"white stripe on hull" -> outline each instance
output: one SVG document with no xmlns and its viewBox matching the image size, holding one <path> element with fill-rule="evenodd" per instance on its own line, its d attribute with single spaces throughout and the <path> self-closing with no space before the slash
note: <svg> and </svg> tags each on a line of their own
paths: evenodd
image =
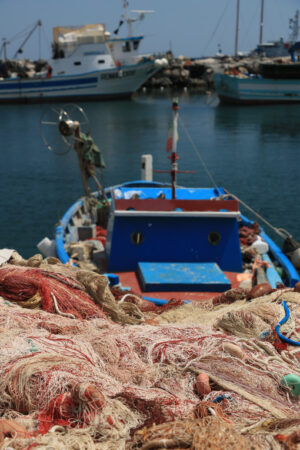
<svg viewBox="0 0 300 450">
<path fill-rule="evenodd" d="M 0 82 L 0 102 L 44 101 L 50 100 L 72 98 L 97 98 L 129 95 L 134 93 L 144 82 L 158 70 L 152 62 L 131 66 L 125 66 L 121 68 L 109 70 L 104 70 L 76 76 L 67 76 L 65 75 L 48 78 L 14 79 L 7 79 Z"/>
</svg>

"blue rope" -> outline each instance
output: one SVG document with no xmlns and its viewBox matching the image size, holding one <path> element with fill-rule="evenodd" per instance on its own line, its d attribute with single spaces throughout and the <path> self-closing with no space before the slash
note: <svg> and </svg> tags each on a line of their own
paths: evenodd
<svg viewBox="0 0 300 450">
<path fill-rule="evenodd" d="M 144 296 L 142 296 L 143 299 L 153 303 L 158 306 L 162 306 L 167 304 L 170 301 L 168 300 L 160 299 Z M 186 300 L 182 303 L 187 304 L 192 302 L 188 300 Z"/>
<path fill-rule="evenodd" d="M 143 296 L 142 298 L 148 301 L 153 303 L 158 306 L 162 306 L 168 303 L 168 300 L 152 298 L 151 297 L 147 297 Z"/>
<path fill-rule="evenodd" d="M 280 339 L 285 342 L 291 345 L 300 346 L 300 342 L 294 341 L 286 337 L 280 333 L 280 327 L 285 323 L 286 323 L 290 316 L 290 312 L 288 307 L 285 301 L 283 301 L 282 305 L 283 305 L 285 312 L 285 317 L 276 325 L 275 330 Z"/>
</svg>

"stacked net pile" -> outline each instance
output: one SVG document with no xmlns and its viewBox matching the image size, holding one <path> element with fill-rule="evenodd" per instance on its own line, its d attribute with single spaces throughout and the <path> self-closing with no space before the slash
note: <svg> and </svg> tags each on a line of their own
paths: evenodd
<svg viewBox="0 0 300 450">
<path fill-rule="evenodd" d="M 104 313 L 91 299 L 85 292 L 83 286 L 77 281 L 72 278 L 56 273 L 36 268 L 28 268 L 9 265 L 0 269 L 0 295 L 6 299 L 11 301 L 16 302 L 22 306 L 34 308 L 40 306 L 43 310 L 54 313 L 66 314 L 74 318 L 104 317 Z"/>
<path fill-rule="evenodd" d="M 109 373 L 110 363 L 112 364 L 120 357 L 118 348 L 114 355 L 114 349 L 109 347 L 110 340 L 105 348 L 104 338 L 101 342 L 103 349 L 100 353 L 97 344 L 97 335 L 103 333 L 103 337 L 109 334 L 108 327 L 113 328 L 109 331 L 117 336 L 119 325 L 111 325 L 101 317 L 89 322 L 52 315 L 41 311 L 26 311 L 2 300 L 0 307 L 0 320 L 1 328 L 0 339 L 2 350 L 0 357 L 0 412 L 3 419 L 17 418 L 17 422 L 25 425 L 32 435 L 46 434 L 53 426 L 60 426 L 72 429 L 85 429 L 85 439 L 105 442 L 110 440 L 117 441 L 128 438 L 130 429 L 138 427 L 144 421 L 138 414 L 132 411 L 116 397 L 123 391 L 123 384 Z M 95 339 L 95 351 L 91 344 L 90 337 Z M 140 361 L 141 371 L 146 371 Z M 26 448 L 23 441 L 19 448 Z M 31 437 L 28 445 L 36 439 Z M 138 359 L 134 353 L 133 358 Z M 70 334 L 60 334 L 66 332 Z"/>
<path fill-rule="evenodd" d="M 117 302 L 108 285 L 108 279 L 104 276 L 89 271 L 67 268 L 61 264 L 42 264 L 38 267 L 17 266 L 10 264 L 0 268 L 0 296 L 25 308 L 37 308 L 66 317 L 82 319 L 88 319 L 98 317 L 106 317 L 123 324 L 127 323 L 132 324 L 140 323 L 145 320 L 142 311 L 138 308 L 142 303 L 141 299 L 134 295 L 129 302 Z"/>
<path fill-rule="evenodd" d="M 285 289 L 250 301 L 241 297 L 229 304 L 197 306 L 186 304 L 156 314 L 152 310 L 149 323 L 147 315 L 141 313 L 139 300 L 132 296 L 115 299 L 99 275 L 80 270 L 70 273 L 30 267 L 4 266 L 0 271 L 0 344 L 0 440 L 12 448 L 42 448 L 47 445 L 56 448 L 67 443 L 69 448 L 97 448 L 110 449 L 163 448 L 161 439 L 167 439 L 168 448 L 205 448 L 204 442 L 211 442 L 215 433 L 215 445 L 220 445 L 217 436 L 227 435 L 222 448 L 234 448 L 241 441 L 245 449 L 252 442 L 252 448 L 272 448 L 286 444 L 299 425 L 293 421 L 300 412 L 300 404 L 291 387 L 283 384 L 282 379 L 289 374 L 300 375 L 300 350 L 277 339 L 273 330 L 284 314 L 282 302 L 287 301 L 290 308 L 290 318 L 280 330 L 292 339 L 299 340 L 300 326 L 300 293 Z M 31 309 L 26 308 L 26 302 L 38 296 L 40 302 Z M 15 431 L 6 431 L 10 427 L 16 427 Z"/>
<path fill-rule="evenodd" d="M 249 450 L 263 450 L 265 447 L 265 442 L 258 437 L 253 438 L 242 436 L 237 432 L 227 423 L 215 417 L 206 417 L 200 420 L 196 419 L 170 422 L 158 426 L 154 426 L 140 430 L 139 432 L 135 434 L 134 441 L 127 448 L 130 450 L 142 449 L 146 450 L 162 448 L 189 448 L 195 450 L 207 449 L 216 450 L 222 449 L 227 450 L 238 450 L 242 449 Z"/>
</svg>

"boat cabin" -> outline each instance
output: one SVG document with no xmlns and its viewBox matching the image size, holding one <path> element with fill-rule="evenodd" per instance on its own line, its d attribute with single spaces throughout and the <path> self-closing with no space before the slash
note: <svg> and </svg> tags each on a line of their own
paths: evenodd
<svg viewBox="0 0 300 450">
<path fill-rule="evenodd" d="M 116 37 L 108 40 L 108 45 L 112 55 L 117 65 L 122 66 L 132 64 L 136 64 L 139 56 L 138 51 L 141 42 L 144 36 L 131 36 L 133 37 L 121 38 Z"/>
<path fill-rule="evenodd" d="M 54 75 L 86 73 L 106 69 L 110 69 L 122 66 L 136 64 L 138 57 L 138 49 L 143 36 L 121 38 L 117 37 L 111 38 L 110 32 L 106 32 L 104 24 L 91 24 L 81 27 L 55 27 L 53 30 L 53 55 L 51 65 Z"/>
<path fill-rule="evenodd" d="M 205 273 L 205 277 L 221 278 L 223 291 L 225 279 L 221 271 L 234 272 L 242 272 L 242 261 L 238 230 L 239 209 L 237 201 L 232 199 L 216 200 L 216 189 L 199 189 L 177 188 L 177 199 L 171 199 L 171 188 L 163 188 L 129 189 L 124 188 L 113 191 L 111 211 L 107 229 L 106 250 L 109 272 L 124 272 L 137 271 L 144 290 L 154 291 L 157 283 L 160 291 L 164 290 L 164 284 L 167 290 L 176 290 L 174 283 L 159 281 L 150 281 L 155 274 L 166 279 L 173 273 L 179 272 L 175 277 L 181 279 L 185 276 L 189 277 L 190 290 L 201 290 L 199 283 L 201 273 Z M 215 284 L 212 290 L 217 290 Z M 183 288 L 188 289 L 186 283 Z M 206 284 L 204 289 L 209 290 Z M 226 287 L 231 288 L 230 283 Z"/>
</svg>

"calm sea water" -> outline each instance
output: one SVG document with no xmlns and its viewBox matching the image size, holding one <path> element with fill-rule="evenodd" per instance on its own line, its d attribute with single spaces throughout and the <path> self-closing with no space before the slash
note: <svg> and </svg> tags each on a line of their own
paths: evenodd
<svg viewBox="0 0 300 450">
<path fill-rule="evenodd" d="M 179 168 L 183 170 L 195 170 L 197 174 L 178 174 L 178 183 L 191 186 L 212 186 L 202 166 L 199 154 L 218 185 L 222 185 L 244 201 L 275 226 L 287 229 L 300 242 L 300 189 L 299 180 L 300 158 L 300 105 L 261 106 L 257 107 L 218 106 L 201 94 L 181 93 L 179 97 L 181 121 L 193 142 L 193 147 L 183 128 L 179 130 L 178 152 L 180 157 Z M 47 150 L 40 137 L 40 117 L 46 105 L 0 105 L 0 197 L 1 203 L 0 226 L 0 248 L 15 248 L 23 257 L 28 258 L 37 252 L 36 245 L 44 236 L 53 237 L 55 226 L 65 211 L 83 192 L 75 153 L 72 149 L 65 155 L 59 156 Z M 105 183 L 109 185 L 128 180 L 140 178 L 140 159 L 142 154 L 152 153 L 155 169 L 169 169 L 169 161 L 165 148 L 172 112 L 170 107 L 172 96 L 162 92 L 154 94 L 141 94 L 132 101 L 120 101 L 97 103 L 80 103 L 89 118 L 92 136 L 101 149 L 106 162 Z M 160 181 L 169 181 L 169 174 L 156 174 L 155 178 Z"/>
</svg>

